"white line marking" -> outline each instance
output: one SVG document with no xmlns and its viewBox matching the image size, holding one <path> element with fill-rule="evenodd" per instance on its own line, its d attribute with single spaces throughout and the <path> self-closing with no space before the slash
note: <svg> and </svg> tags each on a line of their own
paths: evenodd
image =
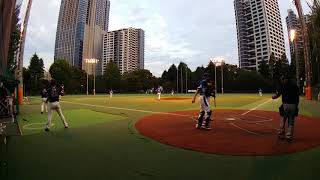
<svg viewBox="0 0 320 180">
<path fill-rule="evenodd" d="M 126 108 L 115 107 L 107 106 L 95 105 L 83 103 L 76 103 L 67 101 L 63 101 L 61 102 L 72 104 L 86 106 L 96 107 L 110 109 L 122 110 L 138 112 L 154 114 L 154 113 L 159 114 L 167 115 L 171 115 L 183 117 L 187 117 L 191 118 L 193 116 L 187 115 L 179 114 L 163 112 L 151 111 L 146 110 L 142 110 Z"/>
<path fill-rule="evenodd" d="M 251 134 L 257 135 L 261 135 L 260 134 L 250 131 L 246 129 L 242 128 L 239 126 L 233 123 L 228 123 L 231 125 L 237 128 L 242 130 Z"/>
<path fill-rule="evenodd" d="M 24 124 L 23 129 L 30 130 L 35 130 L 44 129 L 44 128 L 46 124 L 47 123 L 30 123 L 25 125 Z M 32 126 L 35 125 L 40 125 L 44 127 L 34 127 L 36 128 L 29 127 Z M 54 125 L 54 123 L 52 123 L 52 128 Z"/>
<path fill-rule="evenodd" d="M 265 104 L 269 103 L 269 102 L 273 100 L 271 99 L 269 99 L 269 100 L 257 106 L 242 114 L 240 115 L 245 115 L 257 109 Z"/>
</svg>

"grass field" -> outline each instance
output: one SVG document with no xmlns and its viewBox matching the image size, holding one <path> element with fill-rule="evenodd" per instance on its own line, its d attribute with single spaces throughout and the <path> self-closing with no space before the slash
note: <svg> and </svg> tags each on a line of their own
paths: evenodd
<svg viewBox="0 0 320 180">
<path fill-rule="evenodd" d="M 179 95 L 179 97 L 190 98 L 185 100 L 167 101 L 157 101 L 155 96 L 149 95 L 115 95 L 111 100 L 106 95 L 88 96 L 65 96 L 62 100 L 62 105 L 65 116 L 70 125 L 69 129 L 65 130 L 56 113 L 53 119 L 54 126 L 48 134 L 43 130 L 47 115 L 40 115 L 40 98 L 33 97 L 30 104 L 21 107 L 22 113 L 19 117 L 19 122 L 22 129 L 23 135 L 19 137 L 11 137 L 8 146 L 8 151 L 3 158 L 9 163 L 0 170 L 1 179 L 37 180 L 44 179 L 60 180 L 69 179 L 166 179 L 227 179 L 265 180 L 284 179 L 297 180 L 306 179 L 311 180 L 320 178 L 320 147 L 304 152 L 280 156 L 257 157 L 227 156 L 202 153 L 176 148 L 158 143 L 139 134 L 134 125 L 139 118 L 157 112 L 172 112 L 198 109 L 199 104 L 191 104 L 192 95 Z M 260 97 L 256 94 L 225 94 L 217 97 L 217 109 L 251 109 L 260 105 L 270 99 L 271 95 Z M 301 98 L 301 114 L 320 119 L 320 103 L 315 101 L 309 102 Z M 257 109 L 271 111 L 277 111 L 281 100 L 275 100 L 262 105 Z"/>
</svg>

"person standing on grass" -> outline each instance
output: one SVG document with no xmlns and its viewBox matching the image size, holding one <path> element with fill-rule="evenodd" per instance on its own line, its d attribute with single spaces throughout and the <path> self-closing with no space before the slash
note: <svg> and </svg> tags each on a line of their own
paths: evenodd
<svg viewBox="0 0 320 180">
<path fill-rule="evenodd" d="M 280 121 L 280 129 L 278 135 L 279 139 L 287 139 L 290 143 L 293 139 L 294 131 L 295 117 L 297 117 L 299 112 L 298 113 L 299 97 L 299 89 L 297 85 L 291 81 L 290 81 L 288 77 L 282 75 L 281 80 L 281 85 L 274 96 L 272 96 L 272 99 L 276 99 L 282 96 L 282 104 L 279 109 L 281 118 Z M 285 125 L 287 120 L 288 122 L 288 127 L 286 135 L 285 133 Z"/>
<path fill-rule="evenodd" d="M 160 85 L 157 89 L 157 94 L 158 98 L 157 98 L 159 102 L 161 99 L 161 93 L 162 89 Z"/>
<path fill-rule="evenodd" d="M 260 97 L 264 96 L 263 95 L 262 92 L 263 92 L 261 88 L 258 90 Z"/>
<path fill-rule="evenodd" d="M 61 96 L 65 95 L 62 89 L 57 87 L 56 82 L 53 78 L 50 83 L 50 88 L 47 90 L 48 94 L 47 102 L 49 102 L 48 120 L 46 126 L 45 131 L 50 131 L 51 124 L 52 118 L 52 112 L 53 110 L 57 111 L 57 112 L 61 119 L 63 123 L 65 128 L 67 128 L 69 127 L 67 122 L 62 112 L 61 107 L 59 101 Z"/>
<path fill-rule="evenodd" d="M 41 107 L 41 114 L 43 114 L 45 108 L 46 113 L 47 111 L 48 113 L 47 107 L 47 103 L 48 93 L 46 89 L 45 88 L 40 92 L 42 100 Z"/>
<path fill-rule="evenodd" d="M 112 88 L 109 92 L 109 98 L 111 99 L 113 96 L 113 92 Z"/>
<path fill-rule="evenodd" d="M 210 82 L 210 77 L 208 73 L 205 73 L 202 78 L 192 101 L 192 103 L 195 103 L 195 100 L 198 94 L 200 94 L 200 112 L 197 121 L 196 128 L 199 129 L 203 128 L 207 130 L 209 130 L 211 129 L 210 124 L 212 112 L 210 106 L 210 99 L 211 95 L 215 100 L 216 95 L 215 94 L 213 84 L 214 84 L 211 80 Z"/>
</svg>

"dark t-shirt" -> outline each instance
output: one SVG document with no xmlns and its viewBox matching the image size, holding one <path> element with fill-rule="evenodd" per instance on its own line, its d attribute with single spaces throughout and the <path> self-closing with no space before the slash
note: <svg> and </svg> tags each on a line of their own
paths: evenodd
<svg viewBox="0 0 320 180">
<path fill-rule="evenodd" d="M 278 96 L 282 96 L 282 102 L 286 104 L 299 104 L 299 90 L 298 86 L 291 82 L 286 83 L 288 84 L 283 85 L 277 90 L 277 94 Z"/>
<path fill-rule="evenodd" d="M 51 87 L 47 90 L 48 94 L 48 101 L 51 102 L 59 102 L 59 96 L 63 96 L 63 92 L 58 87 L 54 86 L 55 87 Z"/>
<path fill-rule="evenodd" d="M 48 93 L 46 89 L 43 89 L 40 93 L 42 98 L 47 98 L 48 97 Z"/>
</svg>

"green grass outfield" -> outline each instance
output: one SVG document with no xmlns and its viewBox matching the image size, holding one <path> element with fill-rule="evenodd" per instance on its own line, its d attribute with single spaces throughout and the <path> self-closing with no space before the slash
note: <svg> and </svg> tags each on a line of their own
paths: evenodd
<svg viewBox="0 0 320 180">
<path fill-rule="evenodd" d="M 62 100 L 63 111 L 70 125 L 70 129 L 65 130 L 56 113 L 53 119 L 54 125 L 49 133 L 44 132 L 43 128 L 46 121 L 47 115 L 40 115 L 40 98 L 31 98 L 31 103 L 21 107 L 22 114 L 19 118 L 19 122 L 22 128 L 23 136 L 19 137 L 11 137 L 8 146 L 8 153 L 2 155 L 1 159 L 7 160 L 8 164 L 0 169 L 0 179 L 35 180 L 50 179 L 54 180 L 87 179 L 93 180 L 112 179 L 161 179 L 167 180 L 172 179 L 222 179 L 227 180 L 231 179 L 260 180 L 272 180 L 281 179 L 300 180 L 304 179 L 311 180 L 320 178 L 320 147 L 304 152 L 282 156 L 252 157 L 228 156 L 202 153 L 186 150 L 164 145 L 142 136 L 134 127 L 135 122 L 140 118 L 155 112 L 172 112 L 186 110 L 198 109 L 199 104 L 191 104 L 191 99 L 175 101 L 156 101 L 156 96 L 150 95 L 115 95 L 111 100 L 107 95 L 87 96 L 65 96 Z M 270 94 L 260 97 L 256 94 L 226 94 L 218 96 L 217 101 L 218 109 L 251 109 L 269 100 L 271 96 Z M 320 118 L 320 103 L 315 101 L 307 101 L 302 98 L 300 108 L 303 115 Z M 257 109 L 272 111 L 277 111 L 281 100 L 275 100 L 262 105 Z M 179 97 L 192 97 L 192 95 L 179 95 Z M 162 97 L 172 97 L 167 94 Z"/>
</svg>

